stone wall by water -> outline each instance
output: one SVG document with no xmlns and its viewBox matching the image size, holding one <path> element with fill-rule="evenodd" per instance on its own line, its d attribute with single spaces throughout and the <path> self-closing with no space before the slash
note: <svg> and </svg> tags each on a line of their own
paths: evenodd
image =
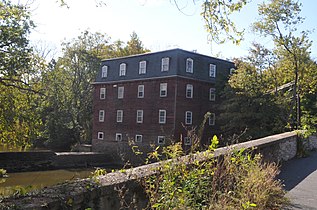
<svg viewBox="0 0 317 210">
<path fill-rule="evenodd" d="M 145 207 L 147 203 L 147 199 L 143 190 L 138 181 L 156 173 L 154 169 L 163 164 L 159 162 L 152 164 L 146 165 L 124 171 L 107 174 L 99 177 L 97 183 L 90 179 L 80 180 L 75 182 L 59 185 L 39 191 L 39 192 L 17 198 L 9 198 L 5 199 L 0 202 L 0 208 L 29 209 L 83 209 L 87 208 L 96 209 L 141 209 Z M 235 148 L 257 148 L 257 151 L 261 152 L 264 158 L 269 161 L 285 161 L 295 157 L 297 149 L 297 136 L 296 132 L 288 132 L 251 141 L 217 149 L 214 154 L 215 157 L 225 154 Z M 173 161 L 181 161 L 186 163 L 190 160 L 204 160 L 207 156 L 202 153 L 200 153 L 190 157 L 186 156 Z"/>
</svg>

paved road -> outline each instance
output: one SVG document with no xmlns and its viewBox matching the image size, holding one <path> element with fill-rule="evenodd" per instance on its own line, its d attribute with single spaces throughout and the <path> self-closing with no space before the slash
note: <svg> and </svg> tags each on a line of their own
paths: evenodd
<svg viewBox="0 0 317 210">
<path fill-rule="evenodd" d="M 317 151 L 311 153 L 308 157 L 304 158 L 298 158 L 288 161 L 282 165 L 281 170 L 281 174 L 280 172 L 279 178 L 284 181 L 285 188 L 288 192 L 286 197 L 290 198 L 291 204 L 287 209 L 295 210 L 296 209 L 313 210 L 317 210 Z"/>
</svg>

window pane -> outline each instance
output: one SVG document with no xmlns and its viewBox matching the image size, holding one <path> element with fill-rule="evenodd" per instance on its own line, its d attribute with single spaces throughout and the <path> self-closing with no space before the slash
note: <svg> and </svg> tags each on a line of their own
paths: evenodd
<svg viewBox="0 0 317 210">
<path fill-rule="evenodd" d="M 210 64 L 210 71 L 209 75 L 210 77 L 215 78 L 216 76 L 216 65 L 214 64 Z"/>
<path fill-rule="evenodd" d="M 160 97 L 166 97 L 167 95 L 167 83 L 161 83 L 160 86 Z"/>
<path fill-rule="evenodd" d="M 161 145 L 165 144 L 165 137 L 163 136 L 158 136 L 158 138 L 157 142 L 160 146 Z"/>
<path fill-rule="evenodd" d="M 211 115 L 209 117 L 209 125 L 215 125 L 215 113 L 211 113 Z"/>
<path fill-rule="evenodd" d="M 104 122 L 104 110 L 99 110 L 99 122 Z"/>
<path fill-rule="evenodd" d="M 137 110 L 137 123 L 143 123 L 143 110 Z"/>
<path fill-rule="evenodd" d="M 191 73 L 193 73 L 193 60 L 190 58 L 189 57 L 186 61 L 186 72 Z"/>
<path fill-rule="evenodd" d="M 135 142 L 142 142 L 142 135 L 138 135 L 138 133 L 135 137 Z"/>
<path fill-rule="evenodd" d="M 166 110 L 159 110 L 159 123 L 162 124 L 166 123 Z"/>
<path fill-rule="evenodd" d="M 216 94 L 216 89 L 214 88 L 210 88 L 209 93 L 209 100 L 211 101 L 215 101 L 216 96 L 215 92 Z"/>
<path fill-rule="evenodd" d="M 117 122 L 122 122 L 123 120 L 123 110 L 117 110 Z"/>
<path fill-rule="evenodd" d="M 146 61 L 140 61 L 139 66 L 139 74 L 145 74 L 146 72 Z"/>
<path fill-rule="evenodd" d="M 186 87 L 186 98 L 193 98 L 193 85 L 189 84 L 187 84 Z"/>
<path fill-rule="evenodd" d="M 126 74 L 126 64 L 125 63 L 121 63 L 120 65 L 119 76 L 125 76 Z"/>
<path fill-rule="evenodd" d="M 118 98 L 121 99 L 124 97 L 124 87 L 119 87 L 118 90 Z"/>
<path fill-rule="evenodd" d="M 139 85 L 138 88 L 138 98 L 143 98 L 144 96 L 144 85 Z"/>
<path fill-rule="evenodd" d="M 185 124 L 190 125 L 192 124 L 192 112 L 188 111 L 186 111 L 185 116 Z"/>
<path fill-rule="evenodd" d="M 168 71 L 169 69 L 169 59 L 167 56 L 166 58 L 162 58 L 162 62 L 161 71 Z"/>
<path fill-rule="evenodd" d="M 100 99 L 105 99 L 106 95 L 106 88 L 100 88 Z"/>
<path fill-rule="evenodd" d="M 102 68 L 102 72 L 101 77 L 103 78 L 107 77 L 107 74 L 108 66 L 103 66 Z"/>
</svg>

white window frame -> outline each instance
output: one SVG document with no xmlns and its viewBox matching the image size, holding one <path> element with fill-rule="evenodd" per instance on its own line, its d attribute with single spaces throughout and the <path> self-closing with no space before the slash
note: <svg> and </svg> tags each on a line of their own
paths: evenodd
<svg viewBox="0 0 317 210">
<path fill-rule="evenodd" d="M 234 68 L 230 68 L 229 74 L 231 74 L 229 75 L 233 74 L 236 69 Z"/>
<path fill-rule="evenodd" d="M 157 144 L 160 145 L 164 145 L 165 143 L 165 136 L 158 136 L 157 140 Z"/>
<path fill-rule="evenodd" d="M 122 87 L 118 87 L 118 99 L 123 99 L 124 97 L 124 86 L 120 86 Z"/>
<path fill-rule="evenodd" d="M 209 115 L 208 124 L 211 125 L 215 125 L 215 113 L 211 113 L 210 117 Z"/>
<path fill-rule="evenodd" d="M 143 136 L 139 134 L 136 134 L 135 137 L 135 142 L 137 143 L 141 143 L 143 139 Z"/>
<path fill-rule="evenodd" d="M 102 87 L 104 88 L 100 88 L 100 99 L 105 99 L 106 97 L 106 88 Z"/>
<path fill-rule="evenodd" d="M 98 117 L 99 121 L 100 122 L 104 122 L 105 115 L 105 111 L 103 110 L 99 110 L 99 119 Z"/>
<path fill-rule="evenodd" d="M 137 110 L 137 114 L 136 121 L 138 123 L 143 123 L 143 110 Z"/>
<path fill-rule="evenodd" d="M 102 78 L 106 78 L 107 76 L 108 70 L 108 66 L 104 65 L 105 66 L 102 66 L 101 76 Z"/>
<path fill-rule="evenodd" d="M 216 65 L 214 64 L 209 64 L 209 77 L 214 78 L 216 78 Z"/>
<path fill-rule="evenodd" d="M 184 137 L 184 145 L 188 146 L 192 145 L 192 139 L 189 137 Z"/>
<path fill-rule="evenodd" d="M 209 91 L 209 101 L 215 101 L 216 99 L 216 89 L 214 88 L 210 88 Z"/>
<path fill-rule="evenodd" d="M 159 110 L 159 124 L 165 124 L 166 122 L 166 110 Z"/>
<path fill-rule="evenodd" d="M 138 93 L 137 97 L 140 98 L 144 98 L 144 85 L 138 85 Z"/>
<path fill-rule="evenodd" d="M 186 87 L 186 98 L 193 98 L 193 85 L 191 84 L 187 84 Z"/>
<path fill-rule="evenodd" d="M 186 111 L 185 114 L 185 125 L 192 125 L 192 116 L 193 116 L 191 111 Z"/>
<path fill-rule="evenodd" d="M 121 63 L 119 67 L 119 76 L 126 76 L 126 63 Z"/>
<path fill-rule="evenodd" d="M 117 113 L 116 122 L 120 123 L 123 122 L 123 110 L 117 110 Z"/>
<path fill-rule="evenodd" d="M 193 73 L 194 63 L 193 64 L 193 59 L 191 58 L 187 58 L 186 61 L 186 72 L 189 73 Z"/>
<path fill-rule="evenodd" d="M 160 97 L 167 97 L 167 83 L 160 83 Z"/>
<path fill-rule="evenodd" d="M 139 64 L 139 74 L 146 74 L 146 61 L 140 61 Z"/>
<path fill-rule="evenodd" d="M 98 132 L 97 135 L 97 139 L 99 140 L 103 140 L 104 138 L 104 132 Z"/>
<path fill-rule="evenodd" d="M 162 72 L 167 71 L 169 71 L 169 57 L 164 57 L 163 59 L 162 57 L 161 64 L 161 70 Z"/>
<path fill-rule="evenodd" d="M 116 133 L 115 138 L 116 141 L 122 141 L 122 133 Z"/>
</svg>

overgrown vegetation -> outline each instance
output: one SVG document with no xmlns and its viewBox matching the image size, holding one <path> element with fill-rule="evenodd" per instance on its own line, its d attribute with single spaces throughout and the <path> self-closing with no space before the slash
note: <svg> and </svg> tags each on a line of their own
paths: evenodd
<svg viewBox="0 0 317 210">
<path fill-rule="evenodd" d="M 218 141 L 217 137 L 214 137 L 207 151 L 203 153 L 208 157 L 203 161 L 194 161 L 190 164 L 187 162 L 178 162 L 168 161 L 159 168 L 159 173 L 150 177 L 143 181 L 144 186 L 149 199 L 149 208 L 154 209 L 238 209 L 280 209 L 287 201 L 284 197 L 285 193 L 282 188 L 282 184 L 275 178 L 279 171 L 277 165 L 273 163 L 263 163 L 261 156 L 259 155 L 252 156 L 250 152 L 244 150 L 234 151 L 222 157 L 216 158 L 212 158 L 213 152 Z M 162 155 L 171 158 L 179 158 L 184 152 L 180 143 L 176 143 L 162 149 Z M 151 158 L 155 157 L 161 159 L 156 151 L 150 154 Z M 190 156 L 195 155 L 191 152 Z"/>
</svg>

